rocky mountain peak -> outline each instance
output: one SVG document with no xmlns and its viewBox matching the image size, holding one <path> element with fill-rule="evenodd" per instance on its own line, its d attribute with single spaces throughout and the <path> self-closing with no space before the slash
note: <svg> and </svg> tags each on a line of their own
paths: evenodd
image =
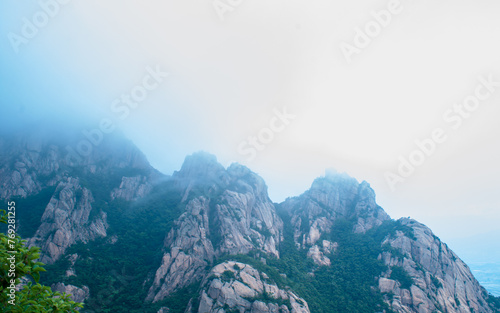
<svg viewBox="0 0 500 313">
<path fill-rule="evenodd" d="M 346 174 L 330 170 L 313 182 L 310 189 L 279 204 L 271 203 L 264 179 L 245 166 L 235 163 L 225 169 L 211 153 L 199 152 L 187 157 L 179 171 L 166 177 L 152 168 L 140 150 L 119 135 L 107 136 L 78 162 L 72 163 L 66 152 L 78 146 L 81 136 L 49 137 L 41 132 L 33 135 L 20 134 L 14 138 L 0 137 L 0 195 L 2 199 L 15 199 L 18 206 L 20 229 L 33 229 L 27 241 L 42 248 L 42 262 L 69 265 L 60 272 L 70 273 L 54 282 L 59 290 L 69 290 L 81 298 L 87 298 L 97 311 L 115 301 L 114 306 L 124 305 L 122 298 L 135 299 L 135 310 L 163 306 L 158 312 L 180 311 L 191 312 L 350 312 L 382 312 L 384 308 L 399 312 L 497 312 L 496 298 L 489 296 L 462 261 L 424 225 L 410 219 L 392 220 L 376 202 L 375 192 L 366 181 L 360 182 Z M 94 283 L 99 279 L 118 282 L 114 284 Z"/>
<path fill-rule="evenodd" d="M 166 252 L 163 257 L 161 265 L 156 272 L 153 284 L 149 290 L 148 299 L 152 301 L 160 301 L 173 292 L 203 278 L 205 269 L 209 265 L 218 257 L 228 254 L 246 254 L 253 250 L 279 257 L 279 245 L 283 237 L 283 223 L 277 214 L 274 205 L 268 197 L 266 184 L 262 178 L 246 167 L 235 163 L 226 169 L 211 155 L 204 152 L 200 152 L 187 157 L 180 171 L 175 173 L 172 178 L 181 188 L 183 194 L 181 202 L 185 204 L 185 210 L 166 237 L 165 242 Z"/>
<path fill-rule="evenodd" d="M 359 184 L 357 180 L 344 174 L 340 174 L 329 171 L 322 177 L 316 178 L 312 184 L 310 189 L 305 192 L 304 196 L 309 198 L 314 201 L 323 206 L 338 210 L 345 211 L 352 206 L 357 194 L 357 190 Z"/>
<path fill-rule="evenodd" d="M 142 152 L 119 132 L 93 137 L 94 143 L 86 139 L 84 132 L 73 129 L 63 131 L 55 125 L 47 128 L 34 128 L 9 136 L 1 135 L 0 140 L 0 199 L 16 200 L 24 211 L 30 209 L 34 215 L 39 215 L 41 219 L 31 224 L 29 243 L 41 247 L 41 260 L 46 263 L 53 263 L 59 259 L 69 247 L 79 242 L 86 243 L 101 237 L 106 237 L 108 225 L 106 215 L 101 209 L 108 202 L 117 198 L 132 200 L 145 196 L 151 189 L 154 182 L 163 175 L 152 168 Z M 46 203 L 39 203 L 39 194 L 44 194 L 46 199 L 51 199 Z M 85 153 L 77 152 L 84 146 L 92 147 Z M 20 221 L 21 228 L 27 230 Z"/>
<path fill-rule="evenodd" d="M 358 183 L 358 181 L 354 178 L 344 172 L 340 172 L 337 170 L 333 168 L 327 168 L 325 171 L 324 178 L 325 178 L 332 182 L 336 182 L 347 181 L 354 182 Z"/>
<path fill-rule="evenodd" d="M 331 170 L 326 172 L 325 176 L 315 179 L 310 189 L 298 197 L 290 198 L 280 205 L 280 209 L 287 212 L 294 227 L 294 238 L 298 246 L 310 247 L 312 255 L 318 255 L 315 251 L 319 249 L 315 245 L 322 235 L 330 232 L 335 221 L 339 219 L 355 220 L 354 232 L 363 233 L 391 218 L 376 204 L 375 194 L 368 183 L 364 182 L 360 183 L 355 179 L 345 174 L 340 174 Z"/>
<path fill-rule="evenodd" d="M 200 151 L 186 157 L 182 166 L 180 170 L 175 172 L 173 176 L 177 178 L 191 179 L 195 179 L 208 181 L 213 180 L 218 180 L 222 178 L 221 175 L 225 175 L 225 169 L 217 160 L 216 156 L 206 152 Z"/>
<path fill-rule="evenodd" d="M 129 140 L 119 133 L 108 134 L 92 144 L 80 133 L 71 131 L 62 133 L 50 128 L 50 130 L 27 132 L 10 137 L 4 136 L 0 137 L 0 184 L 1 188 L 0 197 L 4 199 L 14 196 L 26 197 L 39 192 L 45 187 L 55 185 L 62 179 L 69 176 L 84 175 L 109 175 L 113 172 L 124 170 L 129 173 L 142 171 L 145 175 L 162 176 L 159 172 L 153 169 L 142 152 Z"/>
<path fill-rule="evenodd" d="M 258 175 L 245 166 L 241 165 L 237 163 L 233 163 L 229 168 L 228 166 L 227 172 L 230 178 L 230 187 L 236 188 L 240 192 L 245 193 L 250 192 L 256 195 L 257 197 L 267 201 L 269 199 L 268 194 L 267 186 L 263 178 Z"/>
</svg>

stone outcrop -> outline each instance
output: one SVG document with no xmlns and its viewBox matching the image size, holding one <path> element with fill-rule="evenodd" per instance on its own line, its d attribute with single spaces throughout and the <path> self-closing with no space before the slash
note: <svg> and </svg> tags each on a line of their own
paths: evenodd
<svg viewBox="0 0 500 313">
<path fill-rule="evenodd" d="M 375 194 L 368 183 L 364 182 L 360 183 L 345 174 L 340 174 L 331 172 L 327 172 L 325 177 L 317 178 L 313 183 L 310 189 L 300 196 L 288 199 L 279 206 L 290 216 L 292 225 L 294 229 L 294 239 L 298 247 L 305 248 L 313 247 L 323 234 L 330 232 L 335 220 L 339 218 L 356 218 L 357 222 L 352 231 L 358 233 L 363 233 L 372 228 L 380 225 L 383 221 L 391 219 L 383 209 L 376 204 L 375 199 Z"/>
<path fill-rule="evenodd" d="M 485 297 L 487 294 L 474 277 L 469 268 L 458 256 L 436 237 L 428 227 L 409 218 L 403 218 L 399 221 L 413 230 L 413 236 L 409 236 L 400 231 L 397 232 L 396 236 L 387 238 L 383 244 L 387 244 L 400 253 L 384 252 L 380 257 L 390 268 L 397 266 L 402 267 L 413 280 L 413 284 L 409 288 L 403 289 L 398 281 L 391 280 L 388 272 L 379 279 L 379 289 L 383 292 L 391 294 L 392 299 L 386 301 L 398 312 L 409 312 L 430 313 L 438 311 L 443 312 L 457 312 L 461 313 L 480 312 L 494 312 L 488 305 Z"/>
<path fill-rule="evenodd" d="M 48 185 L 53 186 L 57 181 L 56 173 L 60 170 L 60 147 L 53 144 L 46 143 L 44 138 L 35 135 L 25 136 L 16 136 L 13 138 L 0 138 L 0 199 L 7 199 L 16 196 L 25 197 L 39 192 L 44 185 Z M 41 177 L 47 181 L 43 183 L 39 181 Z"/>
<path fill-rule="evenodd" d="M 87 242 L 97 238 L 106 236 L 106 230 L 108 226 L 106 213 L 101 211 L 95 212 L 96 209 L 91 206 L 94 201 L 91 191 L 81 186 L 78 179 L 69 177 L 66 182 L 60 182 L 57 187 L 55 192 L 46 208 L 42 218 L 42 222 L 35 234 L 29 241 L 29 245 L 35 245 L 41 247 L 41 262 L 50 264 L 58 260 L 68 247 L 77 242 Z"/>
<path fill-rule="evenodd" d="M 278 246 L 282 239 L 283 223 L 276 213 L 274 207 L 267 194 L 267 187 L 261 178 L 244 166 L 233 164 L 226 170 L 216 161 L 215 157 L 201 152 L 187 158 L 180 172 L 175 173 L 173 177 L 184 189 L 183 201 L 186 202 L 185 210 L 166 237 L 165 244 L 167 251 L 163 257 L 161 265 L 156 272 L 154 280 L 148 294 L 148 301 L 159 301 L 172 292 L 204 277 L 205 267 L 217 257 L 226 254 L 244 254 L 256 250 L 279 257 Z"/>
<path fill-rule="evenodd" d="M 154 190 L 154 196 L 164 196 L 156 183 L 165 179 L 175 196 L 164 200 L 173 201 L 180 211 L 171 228 L 165 230 L 163 245 L 157 248 L 163 257 L 140 285 L 148 291 L 146 301 L 159 302 L 184 287 L 200 285 L 200 298 L 193 297 L 187 306 L 186 312 L 309 312 L 308 303 L 288 287 L 278 285 L 249 264 L 229 261 L 214 266 L 223 255 L 248 254 L 265 263 L 272 258 L 280 258 L 285 223 L 291 229 L 290 242 L 314 262 L 308 269 L 311 278 L 315 277 L 315 270 L 334 265 L 336 255 L 342 252 L 341 240 L 328 235 L 339 218 L 350 222 L 348 230 L 361 236 L 369 235 L 390 218 L 375 202 L 375 193 L 367 182 L 360 183 L 347 175 L 330 172 L 315 180 L 308 191 L 275 206 L 269 198 L 264 180 L 244 166 L 234 164 L 225 169 L 213 155 L 197 153 L 187 157 L 181 169 L 170 177 L 163 176 L 151 167 L 142 153 L 131 142 L 109 135 L 85 157 L 69 153 L 75 144 L 74 138 L 53 140 L 41 133 L 0 138 L 0 200 L 16 197 L 27 198 L 40 192 L 55 190 L 45 208 L 40 225 L 28 243 L 42 248 L 41 261 L 50 264 L 65 256 L 70 262 L 64 277 L 77 276 L 79 255 L 67 255 L 68 248 L 75 243 L 85 243 L 108 235 L 107 209 L 111 201 L 118 199 L 137 203 L 137 207 L 148 206 L 147 197 Z M 496 312 L 488 304 L 488 296 L 465 264 L 425 226 L 411 219 L 400 219 L 398 225 L 412 231 L 397 231 L 381 237 L 379 259 L 387 267 L 373 280 L 374 288 L 382 293 L 385 301 L 394 312 L 423 313 L 432 312 L 489 313 Z M 58 284 L 53 289 L 73 294 L 76 302 L 89 298 L 89 288 Z M 106 239 L 105 244 L 114 244 L 123 238 L 116 234 Z M 396 270 L 403 271 L 411 280 L 410 284 L 394 274 Z M 169 312 L 168 304 L 157 312 Z"/>
<path fill-rule="evenodd" d="M 139 175 L 140 176 L 128 177 L 122 177 L 121 183 L 119 187 L 114 189 L 111 193 L 111 199 L 113 200 L 119 198 L 128 201 L 133 201 L 144 197 L 149 194 L 152 189 L 153 185 L 148 177 Z"/>
<path fill-rule="evenodd" d="M 381 274 L 378 280 L 378 288 L 385 296 L 386 303 L 396 312 L 428 313 L 437 312 L 493 312 L 487 302 L 487 293 L 476 280 L 467 266 L 425 226 L 411 219 L 400 219 L 401 225 L 411 228 L 413 236 L 397 230 L 396 236 L 388 236 L 380 245 L 391 247 L 390 251 L 383 252 L 379 257 L 388 267 L 387 271 Z M 299 249 L 307 249 L 307 254 L 318 266 L 330 266 L 332 254 L 338 247 L 338 243 L 320 239 L 331 230 L 336 219 L 341 218 L 355 221 L 352 232 L 362 234 L 391 219 L 375 202 L 375 193 L 366 182 L 358 183 L 355 179 L 343 174 L 327 173 L 324 177 L 316 179 L 309 190 L 300 196 L 288 199 L 279 206 L 289 217 L 294 230 L 294 242 Z M 403 287 L 400 281 L 391 279 L 391 270 L 395 267 L 401 267 L 413 280 L 413 285 Z"/>
<path fill-rule="evenodd" d="M 212 243 L 206 233 L 210 231 L 208 214 L 209 210 L 209 200 L 203 197 L 192 199 L 186 206 L 186 210 L 176 222 L 176 226 L 170 231 L 165 241 L 165 245 L 170 250 L 163 255 L 161 266 L 157 269 L 154 280 L 149 292 L 148 300 L 153 301 L 158 301 L 175 290 L 182 287 L 187 286 L 204 276 L 205 272 L 205 268 L 213 259 L 215 255 Z"/>
<path fill-rule="evenodd" d="M 338 247 L 338 243 L 334 242 L 333 243 L 327 240 L 322 240 L 321 245 L 321 247 L 316 244 L 310 247 L 308 251 L 307 256 L 313 259 L 313 260 L 316 264 L 321 265 L 330 266 L 331 262 L 330 258 L 326 256 L 336 251 Z"/>
<path fill-rule="evenodd" d="M 119 134 L 114 134 L 103 137 L 100 144 L 94 146 L 88 155 L 83 156 L 75 153 L 75 142 L 77 145 L 82 134 L 69 132 L 62 134 L 59 130 L 49 129 L 39 129 L 7 137 L 0 137 L 0 199 L 26 198 L 36 194 L 48 187 L 55 187 L 55 191 L 45 209 L 40 225 L 32 239 L 27 237 L 29 244 L 41 247 L 41 261 L 49 264 L 55 262 L 69 247 L 77 242 L 87 242 L 106 235 L 107 223 L 106 213 L 95 207 L 97 199 L 104 202 L 118 198 L 129 201 L 145 197 L 151 190 L 154 183 L 163 177 L 159 172 L 152 168 L 140 150 Z M 98 185 L 105 180 L 110 186 Z M 96 194 L 102 198 L 95 199 Z M 115 179 L 116 185 L 112 185 Z M 18 223 L 22 226 L 22 220 Z"/>
<path fill-rule="evenodd" d="M 231 311 L 259 313 L 268 313 L 272 312 L 281 313 L 306 313 L 310 312 L 306 301 L 300 298 L 289 290 L 280 289 L 277 285 L 269 281 L 267 275 L 246 264 L 232 261 L 228 261 L 213 267 L 203 285 L 199 306 L 196 312 L 201 313 L 224 312 Z"/>
<path fill-rule="evenodd" d="M 99 145 L 93 147 L 88 155 L 80 155 L 75 151 L 76 145 L 81 139 L 81 133 L 75 132 L 68 132 L 62 135 L 60 130 L 37 129 L 33 131 L 24 133 L 9 137 L 0 137 L 0 199 L 6 199 L 19 196 L 24 198 L 37 193 L 47 186 L 54 186 L 67 176 L 90 175 L 96 174 L 101 175 L 109 175 L 123 169 L 129 171 L 133 170 L 140 171 L 144 173 L 138 185 L 134 185 L 134 177 L 121 182 L 123 186 L 116 186 L 118 194 L 122 195 L 124 191 L 120 193 L 120 189 L 130 189 L 144 185 L 142 192 L 144 193 L 148 190 L 148 183 L 157 180 L 163 176 L 150 166 L 144 154 L 131 142 L 119 134 L 112 134 L 103 138 Z M 141 197 L 141 191 L 134 191 L 135 197 Z M 74 174 L 77 168 L 78 175 Z"/>
<path fill-rule="evenodd" d="M 80 288 L 72 285 L 67 285 L 63 283 L 58 283 L 56 284 L 51 286 L 51 289 L 55 292 L 57 292 L 64 293 L 72 295 L 70 297 L 73 301 L 78 302 L 83 302 L 90 297 L 90 293 L 89 289 L 86 285 Z"/>
</svg>

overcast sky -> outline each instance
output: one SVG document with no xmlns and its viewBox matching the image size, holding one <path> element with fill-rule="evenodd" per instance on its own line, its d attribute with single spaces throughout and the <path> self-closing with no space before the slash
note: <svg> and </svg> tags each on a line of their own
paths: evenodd
<svg viewBox="0 0 500 313">
<path fill-rule="evenodd" d="M 266 179 L 272 201 L 278 202 L 307 190 L 313 180 L 330 167 L 369 182 L 376 191 L 379 204 L 394 218 L 410 216 L 429 226 L 468 262 L 495 261 L 499 260 L 500 180 L 500 85 L 500 35 L 499 2 L 494 0 L 392 1 L 261 0 L 103 1 L 15 1 L 0 2 L 1 127 L 6 128 L 40 119 L 63 118 L 67 120 L 90 118 L 93 122 L 89 129 L 108 117 L 141 148 L 155 167 L 167 174 L 179 169 L 185 156 L 199 150 L 211 151 L 225 167 L 234 162 L 245 164 Z M 418 164 L 413 170 L 401 162 Z"/>
</svg>

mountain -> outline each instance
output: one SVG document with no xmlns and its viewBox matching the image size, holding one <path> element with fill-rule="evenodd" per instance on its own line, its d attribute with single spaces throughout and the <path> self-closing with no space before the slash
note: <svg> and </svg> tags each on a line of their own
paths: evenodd
<svg viewBox="0 0 500 313">
<path fill-rule="evenodd" d="M 500 299 L 492 296 L 479 284 L 466 264 L 424 225 L 411 219 L 392 220 L 376 202 L 375 193 L 368 183 L 331 171 L 313 181 L 310 189 L 281 203 L 274 203 L 270 200 L 264 180 L 245 166 L 234 164 L 226 168 L 219 164 L 215 156 L 202 152 L 187 156 L 180 170 L 170 176 L 158 173 L 131 141 L 116 133 L 100 138 L 92 137 L 94 145 L 83 144 L 77 133 L 28 131 L 14 136 L 0 138 L 0 200 L 17 202 L 16 226 L 19 234 L 42 249 L 41 260 L 49 265 L 41 281 L 57 290 L 71 292 L 76 300 L 85 302 L 84 312 L 326 312 L 500 312 Z"/>
<path fill-rule="evenodd" d="M 147 300 L 156 301 L 160 300 L 175 290 L 201 280 L 206 274 L 206 267 L 222 256 L 228 254 L 246 254 L 254 250 L 279 258 L 279 243 L 282 238 L 283 223 L 276 214 L 274 207 L 267 194 L 266 187 L 262 179 L 245 167 L 235 164 L 231 165 L 227 170 L 217 163 L 215 157 L 202 153 L 187 158 L 180 171 L 175 173 L 172 179 L 179 184 L 182 195 L 181 204 L 185 207 L 184 212 L 174 223 L 165 240 L 163 249 L 167 250 L 163 256 L 161 266 L 157 269 L 153 283 L 149 291 Z"/>
<path fill-rule="evenodd" d="M 0 139 L 0 184 L 1 188 L 0 195 L 2 199 L 17 199 L 30 209 L 22 212 L 17 226 L 20 233 L 30 237 L 29 242 L 42 248 L 43 253 L 41 261 L 50 264 L 58 260 L 68 247 L 78 242 L 88 242 L 100 237 L 107 237 L 107 213 L 101 209 L 102 201 L 107 198 L 132 200 L 142 196 L 152 187 L 152 182 L 162 175 L 151 167 L 145 157 L 131 142 L 121 138 L 109 138 L 87 156 L 75 164 L 68 155 L 67 149 L 72 139 L 54 140 L 49 138 L 59 138 L 58 134 L 38 132 Z"/>
</svg>

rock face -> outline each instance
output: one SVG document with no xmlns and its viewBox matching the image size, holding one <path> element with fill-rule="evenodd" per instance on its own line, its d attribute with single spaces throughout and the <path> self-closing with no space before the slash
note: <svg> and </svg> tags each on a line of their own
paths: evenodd
<svg viewBox="0 0 500 313">
<path fill-rule="evenodd" d="M 386 302 L 395 312 L 416 312 L 420 313 L 445 312 L 495 312 L 487 303 L 487 293 L 476 280 L 467 266 L 425 226 L 413 220 L 400 218 L 401 225 L 411 228 L 414 235 L 409 235 L 397 230 L 396 236 L 387 236 L 381 244 L 383 246 L 390 246 L 392 252 L 385 251 L 379 257 L 388 267 L 387 271 L 380 274 L 378 281 L 378 289 L 386 295 Z M 331 262 L 330 255 L 338 249 L 338 243 L 320 239 L 324 234 L 329 232 L 337 218 L 355 220 L 352 232 L 362 234 L 391 219 L 375 202 L 375 193 L 366 182 L 359 183 L 346 175 L 328 172 L 324 177 L 316 179 L 309 190 L 299 197 L 288 199 L 279 206 L 289 217 L 293 227 L 295 244 L 300 249 L 307 249 L 307 256 L 320 266 L 330 266 Z M 395 267 L 401 267 L 413 280 L 413 284 L 404 289 L 400 281 L 391 279 L 391 270 Z"/>
<path fill-rule="evenodd" d="M 131 201 L 139 199 L 144 197 L 151 191 L 153 186 L 150 180 L 147 176 L 143 176 L 139 175 L 134 177 L 122 177 L 121 183 L 119 187 L 114 189 L 111 194 L 111 199 L 113 200 L 119 198 L 127 201 Z"/>
<path fill-rule="evenodd" d="M 91 216 L 93 210 L 92 205 L 94 201 L 91 191 L 81 186 L 78 179 L 69 177 L 66 182 L 60 182 L 55 192 L 46 208 L 42 218 L 42 223 L 34 236 L 29 240 L 29 244 L 39 246 L 42 252 L 40 260 L 42 262 L 50 264 L 56 261 L 65 251 L 68 247 L 77 242 L 83 242 L 85 243 L 98 237 L 105 237 L 108 225 L 106 219 L 106 213 L 100 211 L 96 212 Z"/>
<path fill-rule="evenodd" d="M 58 283 L 50 287 L 54 291 L 56 291 L 62 293 L 71 294 L 71 299 L 76 302 L 84 302 L 90 296 L 89 289 L 86 285 L 81 288 L 71 285 L 66 285 L 63 283 Z"/>
<path fill-rule="evenodd" d="M 215 258 L 225 254 L 244 254 L 256 250 L 279 257 L 278 247 L 282 237 L 283 223 L 276 213 L 274 207 L 267 194 L 267 188 L 261 178 L 244 166 L 233 164 L 226 170 L 216 161 L 215 157 L 203 153 L 199 153 L 187 158 L 180 172 L 175 173 L 173 177 L 184 189 L 183 203 L 186 202 L 185 210 L 166 237 L 165 244 L 167 251 L 163 257 L 161 266 L 156 272 L 154 280 L 148 294 L 148 301 L 159 301 L 174 291 L 203 278 L 205 274 L 205 269 Z"/>
<path fill-rule="evenodd" d="M 205 268 L 213 259 L 215 255 L 212 243 L 207 236 L 207 231 L 209 231 L 208 206 L 208 200 L 202 197 L 191 200 L 187 205 L 185 212 L 176 223 L 176 226 L 169 233 L 166 239 L 165 246 L 171 250 L 164 254 L 160 268 L 156 271 L 156 275 L 148 296 L 149 300 L 157 301 L 179 288 L 186 286 L 203 277 Z"/>
<path fill-rule="evenodd" d="M 135 170 L 142 170 L 149 181 L 153 181 L 163 176 L 150 166 L 145 156 L 132 143 L 118 134 L 109 135 L 98 145 L 93 147 L 89 153 L 82 156 L 75 151 L 82 134 L 68 132 L 66 138 L 62 138 L 61 130 L 53 130 L 37 129 L 25 133 L 7 137 L 0 137 L 0 199 L 7 199 L 15 196 L 26 197 L 37 193 L 45 187 L 57 185 L 64 177 L 78 170 L 78 175 L 88 175 L 92 174 L 109 175 L 118 169 Z M 118 189 L 123 189 L 132 182 L 126 180 Z M 139 185 L 147 183 L 142 179 Z M 132 186 L 135 190 L 139 186 Z"/>
<path fill-rule="evenodd" d="M 321 248 L 316 244 L 310 247 L 307 254 L 308 257 L 313 259 L 314 262 L 319 265 L 324 265 L 328 266 L 332 264 L 330 260 L 326 255 L 330 255 L 329 254 L 336 251 L 338 247 L 338 243 L 334 242 L 333 243 L 327 240 L 322 240 L 321 244 Z"/>
<path fill-rule="evenodd" d="M 26 199 L 43 191 L 54 191 L 47 203 L 38 228 L 28 243 L 42 248 L 41 261 L 49 264 L 66 257 L 69 264 L 61 278 L 78 278 L 82 256 L 68 253 L 68 248 L 75 243 L 85 243 L 114 233 L 101 244 L 120 245 L 124 241 L 121 233 L 112 231 L 112 208 L 120 213 L 141 208 L 146 221 L 162 210 L 174 216 L 156 230 L 153 253 L 162 257 L 151 263 L 137 289 L 146 302 L 158 302 L 157 312 L 169 312 L 168 296 L 187 287 L 199 288 L 186 306 L 186 313 L 199 312 L 310 312 L 309 306 L 302 297 L 307 298 L 312 308 L 318 307 L 318 298 L 300 294 L 271 280 L 259 267 L 233 261 L 219 262 L 232 259 L 231 255 L 243 254 L 263 262 L 268 273 L 280 274 L 289 286 L 301 286 L 292 276 L 300 268 L 306 272 L 306 279 L 317 283 L 316 277 L 339 264 L 335 258 L 347 245 L 332 231 L 339 220 L 348 222 L 345 232 L 353 237 L 370 236 L 370 249 L 376 246 L 375 253 L 369 256 L 384 269 L 377 267 L 367 297 L 375 292 L 394 312 L 431 313 L 435 312 L 488 313 L 499 312 L 487 303 L 491 299 L 461 260 L 425 226 L 411 219 L 400 219 L 394 233 L 383 227 L 395 222 L 376 204 L 374 192 L 367 182 L 360 183 L 347 175 L 330 172 L 314 181 L 309 190 L 280 204 L 272 204 L 263 179 L 245 167 L 237 164 L 225 168 L 211 155 L 201 152 L 187 157 L 181 169 L 170 177 L 163 176 L 151 167 L 142 153 L 130 142 L 114 136 L 106 138 L 84 157 L 71 153 L 76 145 L 74 140 L 53 139 L 41 133 L 0 138 L 0 200 Z M 55 284 L 54 289 L 73 294 L 78 302 L 91 296 L 93 305 L 99 306 L 99 291 L 65 284 Z M 160 180 L 165 180 L 169 193 L 162 193 Z M 286 256 L 284 248 L 297 249 L 296 254 Z M 140 229 L 140 236 L 147 239 L 147 229 Z M 130 206 L 116 208 L 123 201 L 131 202 Z M 331 282 L 339 285 L 350 279 L 346 275 L 345 280 Z M 86 260 L 92 259 L 92 250 L 87 252 Z M 147 202 L 149 194 L 153 198 L 156 202 Z M 287 268 L 295 270 L 286 277 Z M 116 271 L 126 272 L 124 266 Z M 337 277 L 327 276 L 329 282 Z"/>
<path fill-rule="evenodd" d="M 106 235 L 108 226 L 106 213 L 96 206 L 97 201 L 104 202 L 118 198 L 129 201 L 138 199 L 147 195 L 151 190 L 153 183 L 163 176 L 151 167 L 143 154 L 129 141 L 117 134 L 109 135 L 98 145 L 94 146 L 85 157 L 74 152 L 79 133 L 70 133 L 64 139 L 59 130 L 36 129 L 38 130 L 9 137 L 0 137 L 0 200 L 11 200 L 16 197 L 27 198 L 51 186 L 56 188 L 43 214 L 40 225 L 32 239 L 27 237 L 29 244 L 41 247 L 41 261 L 50 264 L 59 259 L 70 246 L 78 242 L 87 242 Z M 101 186 L 89 185 L 89 181 L 101 183 Z M 17 208 L 23 210 L 28 208 Z"/>
<path fill-rule="evenodd" d="M 328 172 L 325 177 L 317 178 L 313 183 L 310 189 L 300 196 L 288 199 L 279 206 L 290 216 L 292 225 L 294 229 L 294 239 L 297 247 L 314 247 L 310 254 L 325 259 L 317 255 L 320 250 L 316 243 L 324 233 L 330 232 L 334 222 L 338 218 L 357 218 L 357 223 L 352 230 L 357 233 L 363 233 L 372 228 L 380 225 L 383 221 L 391 219 L 383 209 L 376 204 L 374 192 L 366 182 L 358 183 L 355 179 L 343 174 Z M 326 249 L 330 250 L 331 243 L 322 242 L 321 245 L 327 244 Z"/>
<path fill-rule="evenodd" d="M 306 313 L 310 312 L 306 301 L 300 298 L 291 291 L 280 289 L 277 285 L 270 282 L 266 274 L 258 271 L 249 265 L 243 263 L 228 261 L 214 267 L 209 274 L 208 278 L 204 282 L 201 294 L 199 307 L 196 312 L 205 313 L 235 311 L 241 312 L 264 313 L 272 312 L 281 313 Z"/>
<path fill-rule="evenodd" d="M 39 177 L 41 176 L 49 178 L 60 169 L 60 149 L 57 145 L 46 143 L 44 139 L 34 135 L 26 137 L 22 136 L 17 136 L 13 138 L 0 138 L 0 198 L 7 199 L 16 196 L 26 197 L 26 196 L 37 193 L 41 190 L 43 183 L 40 182 Z M 52 185 L 56 184 L 57 178 L 54 177 L 45 184 Z"/>
<path fill-rule="evenodd" d="M 492 312 L 491 308 L 487 305 L 486 292 L 479 284 L 472 274 L 468 266 L 464 263 L 442 242 L 426 226 L 411 219 L 404 218 L 399 221 L 404 225 L 412 228 L 414 236 L 408 236 L 398 230 L 396 237 L 387 238 L 384 243 L 401 252 L 396 255 L 390 252 L 385 252 L 380 256 L 386 265 L 390 267 L 398 266 L 403 268 L 413 279 L 413 283 L 410 288 L 403 289 L 400 283 L 389 279 L 387 273 L 379 281 L 379 287 L 382 292 L 394 294 L 393 299 L 388 301 L 397 312 L 458 312 L 462 313 L 477 312 Z"/>
</svg>

